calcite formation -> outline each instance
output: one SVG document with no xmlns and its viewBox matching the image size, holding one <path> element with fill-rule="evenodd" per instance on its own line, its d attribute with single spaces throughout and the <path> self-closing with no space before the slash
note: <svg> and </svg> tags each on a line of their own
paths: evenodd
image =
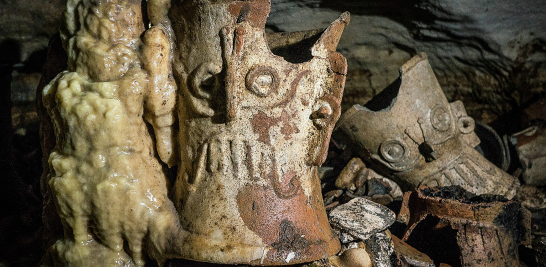
<svg viewBox="0 0 546 267">
<path fill-rule="evenodd" d="M 281 265 L 313 261 L 338 253 L 340 244 L 328 225 L 316 169 L 325 161 L 331 132 L 339 116 L 347 64 L 345 58 L 335 51 L 340 36 L 349 21 L 349 14 L 342 14 L 327 30 L 283 35 L 266 35 L 264 28 L 270 4 L 267 0 L 239 1 L 154 1 L 118 0 L 110 1 L 68 0 L 61 32 L 62 44 L 68 55 L 67 70 L 60 73 L 41 90 L 42 102 L 48 115 L 43 118 L 44 151 L 48 159 L 42 183 L 44 192 L 53 199 L 65 233 L 49 249 L 44 265 L 65 266 L 143 266 L 145 257 L 155 259 L 161 266 L 166 259 L 180 258 L 226 264 Z M 274 48 L 294 46 L 295 51 L 285 50 L 282 57 L 272 54 L 267 38 L 275 38 Z M 164 169 L 178 164 L 178 175 L 171 184 Z"/>
<path fill-rule="evenodd" d="M 68 1 L 61 38 L 68 55 L 68 69 L 55 77 L 42 91 L 42 100 L 53 126 L 55 137 L 55 145 L 49 153 L 49 171 L 43 184 L 49 188 L 54 196 L 56 207 L 65 230 L 64 238 L 56 242 L 50 249 L 52 261 L 56 264 L 62 262 L 75 265 L 106 264 L 143 265 L 143 248 L 154 249 L 168 223 L 177 222 L 173 206 L 167 197 L 166 178 L 155 152 L 166 162 L 171 162 L 172 123 L 176 92 L 170 69 L 170 43 L 162 26 L 155 26 L 146 30 L 142 18 L 140 1 L 114 1 L 106 2 L 84 1 Z M 148 124 L 153 127 L 154 136 L 150 135 Z"/>
</svg>

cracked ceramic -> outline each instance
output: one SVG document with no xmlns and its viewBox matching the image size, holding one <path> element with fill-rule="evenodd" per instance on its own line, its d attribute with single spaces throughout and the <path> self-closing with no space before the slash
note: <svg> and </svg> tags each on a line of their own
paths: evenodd
<svg viewBox="0 0 546 267">
<path fill-rule="evenodd" d="M 445 244 L 456 241 L 459 251 L 454 250 L 452 255 L 459 255 L 458 259 L 452 258 L 450 264 L 464 266 L 516 266 L 520 265 L 518 246 L 523 245 L 528 246 L 531 242 L 531 213 L 519 203 L 499 196 L 477 196 L 456 186 L 440 187 L 429 187 L 423 186 L 414 191 L 405 193 L 402 207 L 398 216 L 398 221 L 408 225 L 402 240 L 407 241 L 412 237 L 426 234 L 433 238 L 439 232 L 443 233 L 441 237 Z M 441 257 L 433 259 L 437 261 L 447 260 Z M 432 251 L 426 244 L 423 248 Z M 436 218 L 438 223 L 431 224 Z"/>
<path fill-rule="evenodd" d="M 544 175 L 544 171 L 546 168 L 546 151 L 543 149 L 546 144 L 546 127 L 538 122 L 537 124 L 512 135 L 509 138 L 511 145 L 514 147 L 520 161 L 522 170 L 522 179 L 525 184 L 537 186 L 546 186 L 546 178 Z"/>
<path fill-rule="evenodd" d="M 458 185 L 475 194 L 495 194 L 513 198 L 519 185 L 518 180 L 496 167 L 473 149 L 480 141 L 474 133 L 474 120 L 466 114 L 464 107 L 460 101 L 449 103 L 436 79 L 425 54 L 418 54 L 400 68 L 400 77 L 392 84 L 364 106 L 356 105 L 342 115 L 337 127 L 350 140 L 358 146 L 361 157 L 375 163 L 375 167 L 393 176 L 406 191 L 422 185 L 437 186 Z"/>
<path fill-rule="evenodd" d="M 287 54 L 284 58 L 273 54 L 268 46 L 263 23 L 269 7 L 265 1 L 250 1 L 248 7 L 240 9 L 229 6 L 227 10 L 239 10 L 236 17 L 247 18 L 221 29 L 222 58 L 210 57 L 196 64 L 196 70 L 183 73 L 195 73 L 194 80 L 180 85 L 182 94 L 179 114 L 181 150 L 189 153 L 183 153 L 175 186 L 175 200 L 182 225 L 190 234 L 179 251 L 184 258 L 220 263 L 246 263 L 264 265 L 284 265 L 310 261 L 334 255 L 339 249 L 339 242 L 332 233 L 324 209 L 316 168 L 325 160 L 331 131 L 340 113 L 340 105 L 346 70 L 346 60 L 334 51 L 340 36 L 348 21 L 348 14 L 344 14 L 327 29 L 303 41 L 309 43 L 304 50 L 306 58 L 300 62 Z M 223 84 L 217 82 L 222 62 L 225 67 Z M 185 34 L 184 30 L 174 27 L 177 36 Z"/>
</svg>

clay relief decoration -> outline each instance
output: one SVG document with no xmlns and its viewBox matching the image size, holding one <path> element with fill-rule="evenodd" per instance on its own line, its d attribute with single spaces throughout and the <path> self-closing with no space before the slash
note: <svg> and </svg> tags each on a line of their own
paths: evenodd
<svg viewBox="0 0 546 267">
<path fill-rule="evenodd" d="M 481 141 L 474 132 L 475 122 L 467 114 L 462 101 L 448 102 L 437 80 L 425 54 L 421 53 L 415 56 L 400 68 L 400 77 L 392 84 L 375 97 L 364 106 L 356 105 L 344 113 L 337 126 L 340 132 L 344 133 L 347 138 L 358 144 L 360 156 L 376 164 L 374 167 L 390 174 L 407 191 L 420 186 L 444 186 L 457 185 L 474 194 L 489 194 L 502 195 L 509 199 L 514 197 L 519 186 L 519 181 L 490 162 L 474 149 Z"/>
<path fill-rule="evenodd" d="M 45 160 L 42 188 L 45 196 L 44 214 L 49 250 L 43 261 L 43 266 L 140 266 L 153 259 L 161 266 L 166 260 L 180 258 L 211 263 L 265 265 L 283 265 L 314 261 L 338 253 L 340 244 L 330 229 L 323 204 L 317 169 L 325 160 L 331 132 L 339 116 L 347 65 L 344 57 L 335 52 L 341 34 L 349 21 L 349 14 L 343 14 L 324 31 L 275 34 L 266 34 L 264 29 L 270 6 L 269 1 L 148 0 L 68 0 L 60 36 L 67 58 L 67 69 L 56 73 L 40 91 L 44 112 L 42 126 Z M 52 42 L 51 52 L 60 51 Z"/>
</svg>

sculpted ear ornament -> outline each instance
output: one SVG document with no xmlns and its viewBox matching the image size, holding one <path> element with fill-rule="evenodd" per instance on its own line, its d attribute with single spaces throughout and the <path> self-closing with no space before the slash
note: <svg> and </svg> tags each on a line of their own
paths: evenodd
<svg viewBox="0 0 546 267">
<path fill-rule="evenodd" d="M 276 70 L 270 67 L 266 66 L 253 66 L 246 76 L 246 88 L 250 91 L 261 97 L 265 97 L 271 93 L 276 93 L 279 85 L 279 76 Z"/>
</svg>

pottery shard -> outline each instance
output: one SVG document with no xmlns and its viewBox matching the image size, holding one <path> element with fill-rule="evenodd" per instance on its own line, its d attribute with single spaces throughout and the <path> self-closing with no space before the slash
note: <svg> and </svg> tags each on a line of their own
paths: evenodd
<svg viewBox="0 0 546 267">
<path fill-rule="evenodd" d="M 544 190 L 532 185 L 522 185 L 518 191 L 517 196 L 518 201 L 527 209 L 531 211 L 536 211 L 546 209 L 546 193 Z"/>
<path fill-rule="evenodd" d="M 427 255 L 419 251 L 413 247 L 401 240 L 397 237 L 393 235 L 391 236 L 396 254 L 402 259 L 405 264 L 406 262 L 409 266 L 426 267 L 435 267 L 434 263 L 431 258 Z"/>
<path fill-rule="evenodd" d="M 392 224 L 395 220 L 395 214 L 386 207 L 363 198 L 355 198 L 347 203 L 339 206 L 330 212 L 329 217 L 330 224 L 338 231 L 343 234 L 347 234 L 357 239 L 364 240 L 377 233 L 384 230 Z"/>
<path fill-rule="evenodd" d="M 546 186 L 546 177 L 543 172 L 546 170 L 546 151 L 543 149 L 546 144 L 546 126 L 538 124 L 530 127 L 520 132 L 513 134 L 510 139 L 515 148 L 523 170 L 522 175 L 523 181 L 527 184 L 537 186 Z"/>
<path fill-rule="evenodd" d="M 446 239 L 452 238 L 456 240 L 460 253 L 460 262 L 462 266 L 518 266 L 519 262 L 518 245 L 529 245 L 531 230 L 531 213 L 518 202 L 496 195 L 481 195 L 477 196 L 457 186 L 443 187 L 430 187 L 422 186 L 415 192 L 409 192 L 404 195 L 404 200 L 399 215 L 399 221 L 406 223 L 408 227 L 403 239 L 405 241 L 409 240 L 410 236 L 419 236 L 422 231 L 427 234 L 432 230 L 420 223 L 427 218 L 434 217 L 447 223 L 454 232 L 451 236 L 447 235 Z M 459 262 L 450 262 L 451 265 Z"/>
</svg>

